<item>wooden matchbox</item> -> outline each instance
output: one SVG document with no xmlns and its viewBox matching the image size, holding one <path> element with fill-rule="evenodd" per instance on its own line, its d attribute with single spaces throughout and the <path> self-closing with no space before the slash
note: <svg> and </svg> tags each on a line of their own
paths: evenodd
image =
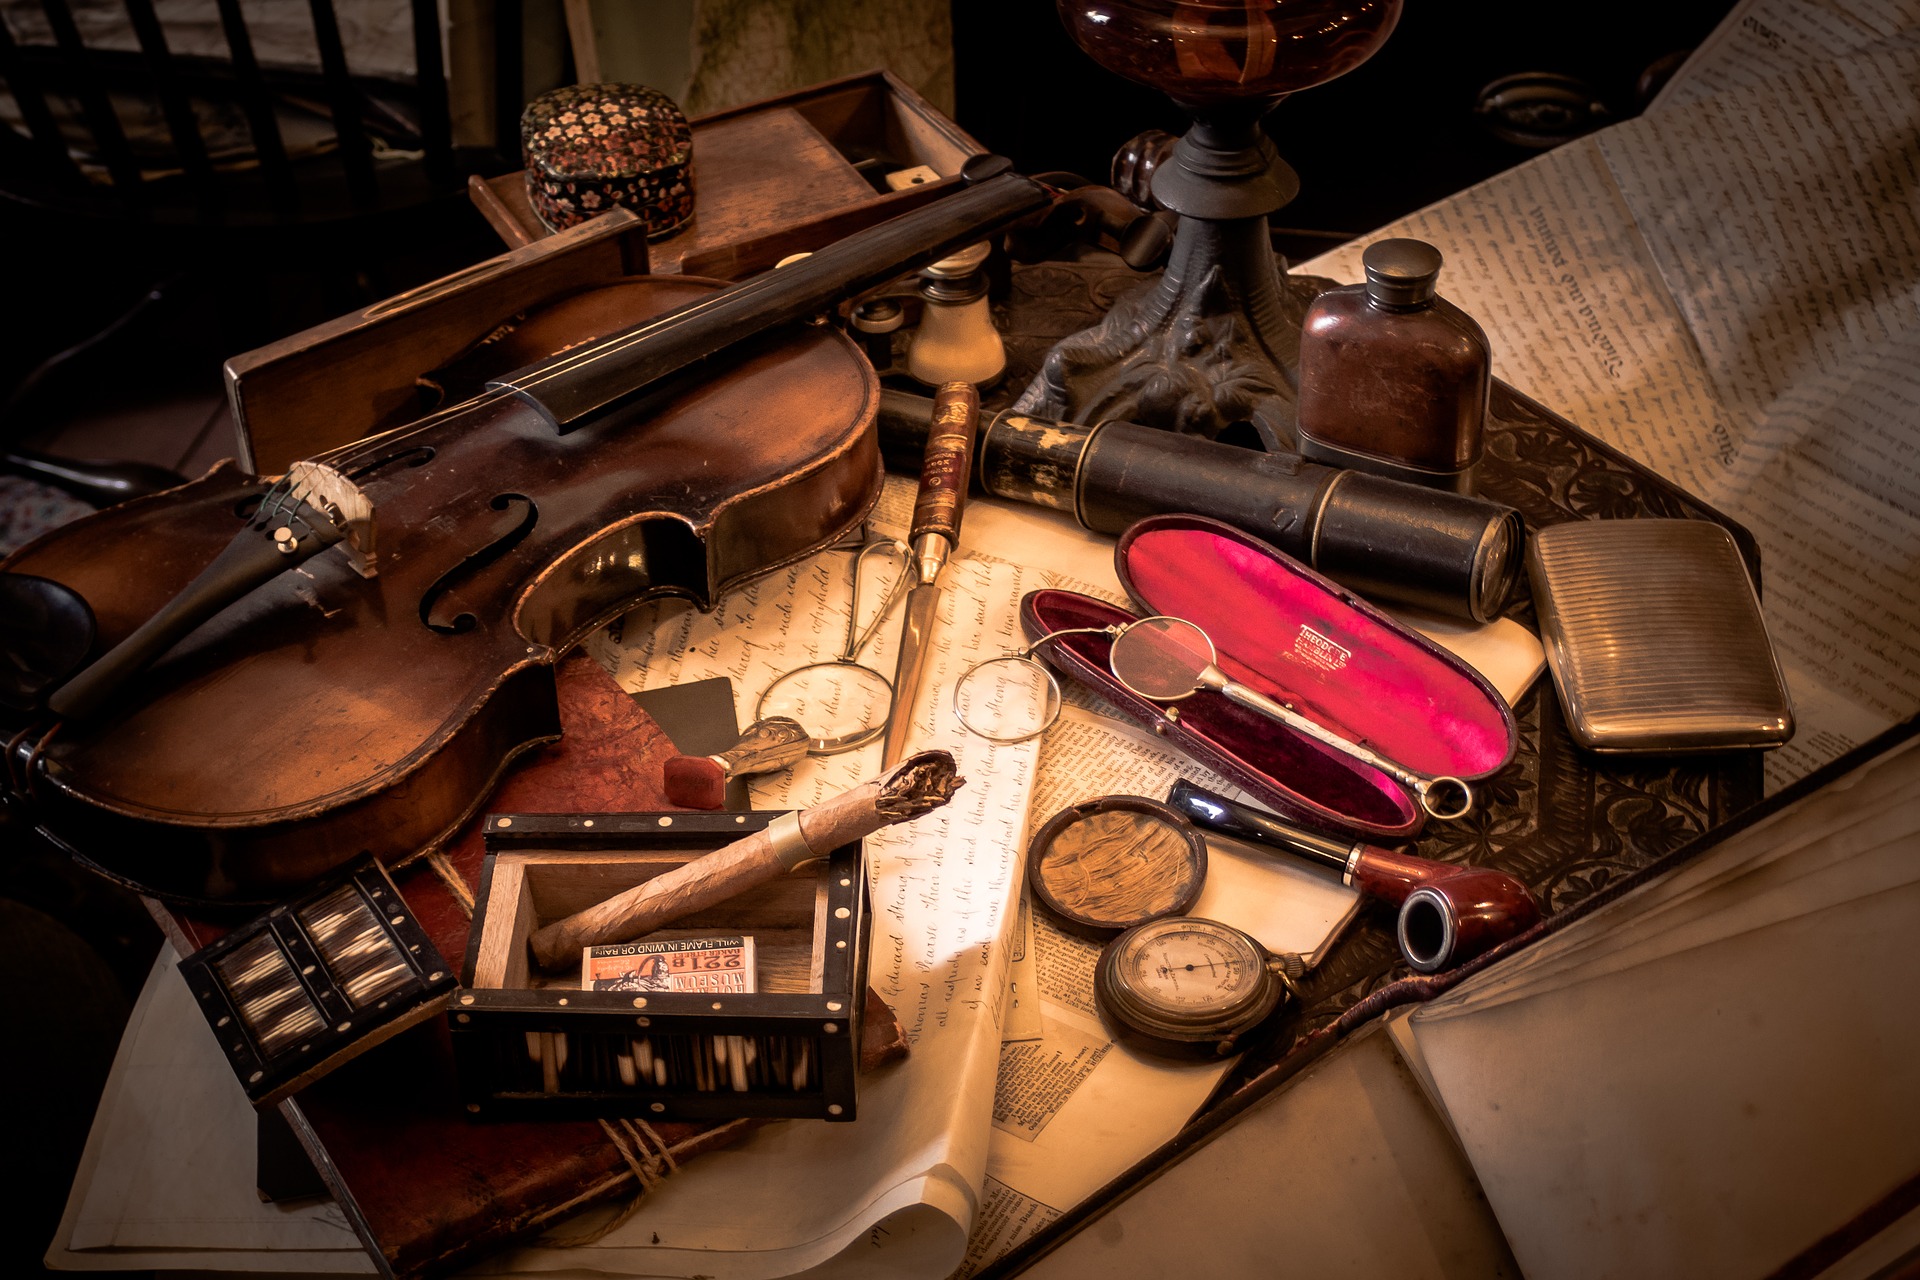
<svg viewBox="0 0 1920 1280">
<path fill-rule="evenodd" d="M 534 931 L 765 827 L 779 813 L 495 814 L 484 822 L 486 855 L 463 972 L 448 1013 L 463 1102 L 473 1116 L 531 1118 L 578 1115 L 696 1121 L 748 1117 L 854 1120 L 867 966 L 868 905 L 860 844 L 844 845 L 822 861 L 631 941 L 648 942 L 736 934 L 753 938 L 756 989 L 748 993 L 582 990 L 580 968 L 546 974 L 531 966 L 527 940 Z"/>
</svg>

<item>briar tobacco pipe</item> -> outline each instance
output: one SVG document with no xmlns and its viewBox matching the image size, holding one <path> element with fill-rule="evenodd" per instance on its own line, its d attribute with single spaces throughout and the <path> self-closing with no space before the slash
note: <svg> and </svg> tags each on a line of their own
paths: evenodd
<svg viewBox="0 0 1920 1280">
<path fill-rule="evenodd" d="M 1507 873 L 1482 868 L 1458 867 L 1299 827 L 1272 814 L 1229 800 L 1182 778 L 1171 788 L 1166 803 L 1203 829 L 1288 853 L 1340 872 L 1343 883 L 1400 908 L 1396 936 L 1404 958 L 1419 972 L 1435 972 L 1465 962 L 1531 927 L 1540 919 L 1539 907 L 1525 886 Z"/>
</svg>

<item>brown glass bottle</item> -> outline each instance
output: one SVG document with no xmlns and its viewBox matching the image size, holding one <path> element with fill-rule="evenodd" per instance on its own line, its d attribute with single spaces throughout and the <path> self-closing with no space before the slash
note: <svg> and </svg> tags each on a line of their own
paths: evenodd
<svg viewBox="0 0 1920 1280">
<path fill-rule="evenodd" d="M 1473 489 L 1473 469 L 1480 457 L 1490 386 L 1490 350 L 1483 330 L 1469 315 L 1434 294 L 1442 257 L 1436 248 L 1422 241 L 1401 238 L 1379 241 L 1365 250 L 1366 283 L 1332 289 L 1315 298 L 1305 317 L 1300 348 L 1297 419 L 1300 453 L 1311 460 L 1461 492 Z"/>
</svg>

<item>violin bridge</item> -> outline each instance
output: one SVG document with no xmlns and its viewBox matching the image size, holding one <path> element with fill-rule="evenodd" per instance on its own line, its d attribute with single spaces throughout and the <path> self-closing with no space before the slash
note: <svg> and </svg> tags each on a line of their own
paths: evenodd
<svg viewBox="0 0 1920 1280">
<path fill-rule="evenodd" d="M 309 461 L 299 461 L 291 464 L 287 476 L 292 498 L 317 507 L 344 530 L 349 563 L 356 572 L 367 578 L 376 576 L 374 511 L 372 502 L 362 490 L 341 472 L 325 464 Z"/>
</svg>

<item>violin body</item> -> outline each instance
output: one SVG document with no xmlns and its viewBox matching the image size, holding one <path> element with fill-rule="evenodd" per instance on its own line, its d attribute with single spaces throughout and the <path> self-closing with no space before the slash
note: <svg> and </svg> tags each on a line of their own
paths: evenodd
<svg viewBox="0 0 1920 1280">
<path fill-rule="evenodd" d="M 128 684 L 109 714 L 57 725 L 32 762 L 30 791 L 41 826 L 92 862 L 148 890 L 198 899 L 270 899 L 366 852 L 393 863 L 443 844 L 479 805 L 513 757 L 559 735 L 553 664 L 593 629 L 645 599 L 676 595 L 707 609 L 728 587 L 837 542 L 863 519 L 878 493 L 877 377 L 852 343 L 832 327 L 787 325 L 648 389 L 642 397 L 559 432 L 534 406 L 507 392 L 482 393 L 337 463 L 373 504 L 379 534 L 373 577 L 363 576 L 336 545 L 252 591 L 195 629 Z M 105 511 L 37 539 L 3 566 L 73 588 L 94 608 L 100 651 L 111 647 L 172 600 L 241 528 L 270 486 L 225 464 L 186 486 Z M 641 277 L 610 286 L 576 311 L 632 317 L 670 311 L 722 286 L 686 277 Z"/>
</svg>

